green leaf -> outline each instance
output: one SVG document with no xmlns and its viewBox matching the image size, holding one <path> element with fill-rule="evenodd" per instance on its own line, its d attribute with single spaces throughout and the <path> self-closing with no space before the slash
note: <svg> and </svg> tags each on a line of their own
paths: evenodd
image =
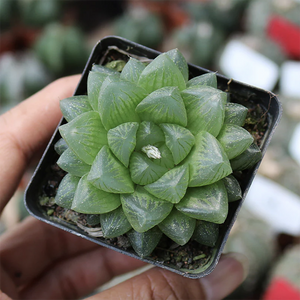
<svg viewBox="0 0 300 300">
<path fill-rule="evenodd" d="M 102 73 L 90 71 L 88 76 L 87 85 L 88 99 L 93 109 L 93 110 L 98 111 L 98 100 L 101 87 L 105 79 L 107 78 L 108 74 L 106 73 Z"/>
<path fill-rule="evenodd" d="M 114 77 L 107 77 L 103 83 L 100 92 L 98 102 L 98 108 L 104 127 L 108 130 L 117 126 L 123 123 L 130 122 L 140 122 L 140 119 L 138 115 L 135 111 L 136 106 L 140 103 L 142 99 L 146 97 L 146 93 L 145 90 L 131 82 L 118 79 Z"/>
<path fill-rule="evenodd" d="M 86 221 L 88 225 L 93 226 L 94 226 L 99 224 L 100 226 L 100 219 L 99 214 L 90 214 L 86 215 Z"/>
<path fill-rule="evenodd" d="M 109 68 L 110 69 L 114 70 L 118 72 L 121 72 L 125 66 L 126 64 L 127 63 L 123 60 L 115 60 L 111 61 L 107 63 L 106 63 L 105 67 Z"/>
<path fill-rule="evenodd" d="M 223 182 L 227 191 L 228 198 L 228 202 L 232 202 L 238 200 L 240 200 L 242 197 L 242 193 L 241 188 L 238 181 L 237 180 L 233 175 L 230 175 L 222 179 Z"/>
<path fill-rule="evenodd" d="M 114 155 L 124 164 L 124 166 L 128 167 L 130 157 L 136 145 L 136 133 L 140 123 L 132 122 L 127 122 L 129 123 L 124 123 L 114 128 L 109 130 L 107 136 L 109 146 Z"/>
<path fill-rule="evenodd" d="M 63 138 L 60 138 L 54 145 L 54 149 L 58 155 L 61 155 L 64 151 L 68 149 L 68 145 L 67 144 Z"/>
<path fill-rule="evenodd" d="M 190 179 L 189 186 L 192 187 L 208 185 L 218 181 L 223 178 L 232 173 L 232 170 L 227 156 L 225 152 L 220 144 L 217 139 L 207 132 L 201 132 L 195 136 L 195 144 L 186 160 L 185 159 L 184 164 L 189 164 L 190 175 Z"/>
<path fill-rule="evenodd" d="M 134 83 L 137 83 L 139 79 L 140 75 L 145 68 L 145 65 L 141 62 L 136 59 L 132 58 L 130 58 L 130 59 L 127 63 L 123 69 L 121 73 L 120 78 L 127 80 Z"/>
<path fill-rule="evenodd" d="M 258 162 L 261 160 L 262 156 L 261 152 L 259 148 L 256 144 L 253 143 L 253 144 L 241 154 L 230 161 L 232 169 L 235 171 L 240 171 L 251 168 Z"/>
<path fill-rule="evenodd" d="M 124 234 L 130 230 L 132 228 L 123 211 L 122 206 L 121 206 L 116 209 L 108 213 L 100 215 L 100 220 L 103 233 L 104 237 L 107 238 L 112 238 L 117 237 Z"/>
<path fill-rule="evenodd" d="M 97 154 L 103 145 L 107 145 L 107 133 L 102 124 L 98 112 L 88 112 L 82 114 L 74 119 L 70 122 L 59 127 L 59 130 L 61 135 L 71 149 L 81 160 L 90 165 L 92 164 Z"/>
<path fill-rule="evenodd" d="M 227 103 L 225 107 L 225 115 L 224 124 L 229 124 L 234 125 L 243 126 L 248 112 L 248 108 L 247 108 L 242 105 L 235 103 Z"/>
<path fill-rule="evenodd" d="M 180 70 L 171 59 L 168 54 L 164 53 L 157 57 L 144 69 L 139 78 L 138 85 L 143 88 L 149 93 L 166 86 L 177 86 L 181 90 L 185 89 L 186 85 L 185 84 L 185 80 Z"/>
<path fill-rule="evenodd" d="M 57 162 L 60 168 L 69 173 L 75 176 L 81 177 L 85 174 L 89 172 L 91 168 L 92 167 L 81 160 L 74 154 L 70 148 L 68 148 L 60 157 Z"/>
<path fill-rule="evenodd" d="M 155 125 L 153 122 L 143 121 L 140 125 L 137 132 L 136 139 L 136 149 L 137 151 L 141 150 L 141 148 L 150 144 L 150 145 L 155 146 L 159 146 L 160 144 L 165 142 L 165 139 L 163 131 L 161 130 L 159 126 Z"/>
<path fill-rule="evenodd" d="M 217 183 L 206 186 L 195 188 L 189 188 L 185 196 L 176 206 L 179 211 L 193 218 L 210 222 L 221 224 L 225 221 L 228 213 L 228 201 L 226 189 L 222 181 L 215 182 Z"/>
<path fill-rule="evenodd" d="M 58 188 L 55 198 L 55 203 L 60 206 L 69 209 L 71 208 L 75 193 L 80 178 L 72 175 L 70 174 L 66 174 L 62 180 Z"/>
<path fill-rule="evenodd" d="M 185 107 L 179 91 L 177 87 L 164 87 L 153 92 L 145 98 L 137 105 L 136 110 L 142 120 L 148 121 L 152 121 L 156 123 L 172 123 L 177 124 L 183 126 L 187 126 L 187 117 Z"/>
<path fill-rule="evenodd" d="M 155 163 L 145 155 L 135 152 L 134 152 L 131 157 L 130 162 L 130 172 L 132 181 L 137 184 L 142 185 L 146 185 L 154 182 L 157 180 L 168 171 L 168 169 Z"/>
<path fill-rule="evenodd" d="M 248 131 L 241 127 L 236 125 L 229 125 L 225 124 L 222 128 L 217 138 L 220 143 L 225 151 L 229 159 L 232 159 L 236 157 L 246 150 L 253 142 L 254 140 L 252 136 Z"/>
<path fill-rule="evenodd" d="M 161 231 L 167 236 L 175 242 L 180 245 L 184 245 L 189 241 L 193 234 L 195 228 L 196 222 L 196 220 L 187 216 L 187 215 L 183 214 L 176 209 L 174 208 L 170 214 L 158 225 Z"/>
<path fill-rule="evenodd" d="M 108 75 L 118 76 L 120 75 L 119 72 L 112 69 L 104 66 L 102 65 L 98 65 L 94 64 L 92 67 L 92 71 L 99 73 L 100 73 Z"/>
<path fill-rule="evenodd" d="M 215 88 L 217 88 L 217 78 L 216 73 L 211 72 L 193 78 L 187 82 L 187 88 L 191 87 L 208 86 Z"/>
<path fill-rule="evenodd" d="M 195 139 L 191 132 L 187 129 L 181 126 L 173 124 L 160 124 L 160 126 L 164 132 L 166 144 L 170 151 L 171 151 L 174 161 L 175 165 L 176 165 L 182 161 L 190 152 L 194 144 L 195 140 Z"/>
<path fill-rule="evenodd" d="M 92 108 L 89 102 L 88 97 L 83 95 L 84 96 L 75 96 L 67 98 L 64 99 L 60 101 L 60 108 L 62 112 L 65 119 L 69 122 L 75 118 L 83 113 L 87 112 L 92 111 Z"/>
<path fill-rule="evenodd" d="M 182 97 L 184 101 L 187 113 L 188 123 L 187 128 L 195 135 L 201 131 L 207 131 L 213 135 L 213 136 L 217 136 L 220 131 L 223 124 L 225 113 L 225 106 L 227 99 L 227 95 L 219 90 L 208 86 L 201 86 L 199 87 L 192 87 L 185 90 L 181 93 Z"/>
<path fill-rule="evenodd" d="M 148 231 L 143 233 L 135 232 L 137 231 L 132 230 L 127 233 L 127 235 L 132 246 L 136 253 L 142 258 L 147 256 L 151 254 L 158 244 L 163 234 L 162 233 L 156 226 Z"/>
<path fill-rule="evenodd" d="M 161 154 L 161 157 L 162 158 L 153 160 L 153 164 L 154 163 L 163 167 L 167 168 L 168 170 L 173 169 L 175 165 L 174 162 L 171 151 L 168 148 L 164 143 L 162 146 L 158 147 L 159 150 Z"/>
<path fill-rule="evenodd" d="M 172 203 L 178 203 L 182 199 L 186 192 L 188 186 L 189 180 L 189 171 L 187 165 L 182 165 L 184 166 L 177 167 L 171 170 L 166 173 L 159 179 L 153 183 L 149 184 L 144 187 L 147 191 L 156 197 L 160 199 L 166 200 Z"/>
<path fill-rule="evenodd" d="M 171 211 L 173 207 L 173 204 L 159 199 L 150 194 L 141 186 L 137 186 L 135 192 L 131 194 L 122 194 L 121 199 L 123 210 L 127 218 L 134 230 L 140 232 L 144 232 L 152 228 L 159 223 L 168 216 Z"/>
<path fill-rule="evenodd" d="M 203 221 L 197 221 L 196 227 L 192 238 L 199 243 L 206 246 L 213 247 L 215 246 L 218 239 L 219 233 L 219 225 L 214 223 Z"/>
<path fill-rule="evenodd" d="M 134 192 L 134 186 L 130 176 L 128 168 L 124 167 L 124 165 L 115 158 L 111 152 L 108 146 L 103 146 L 96 157 L 87 178 L 94 186 L 104 191 L 112 193 L 130 193 Z"/>
<path fill-rule="evenodd" d="M 175 64 L 181 72 L 186 83 L 188 81 L 189 73 L 188 66 L 186 61 L 184 57 L 180 51 L 176 48 L 165 53 L 171 58 L 171 59 Z"/>
<path fill-rule="evenodd" d="M 91 214 L 100 214 L 107 213 L 116 209 L 121 205 L 120 196 L 119 194 L 109 193 L 99 189 L 92 185 L 87 179 L 87 174 L 80 179 L 77 187 L 71 209 L 75 211 L 80 213 Z"/>
</svg>

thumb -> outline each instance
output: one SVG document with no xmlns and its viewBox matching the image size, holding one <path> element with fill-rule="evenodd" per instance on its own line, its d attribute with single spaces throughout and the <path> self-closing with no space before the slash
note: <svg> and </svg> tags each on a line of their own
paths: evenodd
<svg viewBox="0 0 300 300">
<path fill-rule="evenodd" d="M 92 297 L 88 300 L 113 299 L 168 299 L 182 299 L 213 300 L 222 299 L 228 295 L 238 287 L 242 283 L 246 276 L 248 268 L 248 260 L 244 255 L 236 253 L 231 253 L 222 256 L 219 263 L 214 271 L 206 277 L 199 279 L 189 279 L 168 271 L 158 268 L 153 268 L 114 287 Z"/>
</svg>

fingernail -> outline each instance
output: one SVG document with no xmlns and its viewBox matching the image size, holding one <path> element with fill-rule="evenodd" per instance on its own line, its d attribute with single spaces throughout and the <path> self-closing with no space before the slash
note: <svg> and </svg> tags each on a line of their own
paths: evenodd
<svg viewBox="0 0 300 300">
<path fill-rule="evenodd" d="M 210 300 L 223 299 L 236 289 L 245 279 L 248 273 L 248 261 L 247 257 L 242 254 L 238 253 L 229 253 L 222 256 L 217 266 L 213 272 L 204 278 L 200 279 L 201 284 L 205 293 L 206 297 L 205 299 Z"/>
</svg>

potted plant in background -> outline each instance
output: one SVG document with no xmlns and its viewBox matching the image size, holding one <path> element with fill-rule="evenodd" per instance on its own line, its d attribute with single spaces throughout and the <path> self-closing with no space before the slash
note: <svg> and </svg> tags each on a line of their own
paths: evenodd
<svg viewBox="0 0 300 300">
<path fill-rule="evenodd" d="M 133 256 L 191 278 L 199 278 L 211 272 L 216 265 L 235 219 L 279 119 L 281 111 L 277 98 L 271 93 L 242 84 L 195 66 L 187 64 L 184 58 L 178 50 L 172 50 L 163 54 L 121 38 L 107 37 L 99 42 L 92 52 L 74 96 L 61 101 L 61 108 L 65 118 L 54 134 L 26 192 L 25 200 L 28 210 L 36 217 L 46 222 L 123 253 Z M 246 118 L 246 130 L 242 127 Z"/>
</svg>

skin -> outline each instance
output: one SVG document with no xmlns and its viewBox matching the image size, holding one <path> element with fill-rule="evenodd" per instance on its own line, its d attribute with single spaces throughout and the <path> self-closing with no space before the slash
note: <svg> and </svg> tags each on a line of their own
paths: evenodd
<svg viewBox="0 0 300 300">
<path fill-rule="evenodd" d="M 85 296 L 114 277 L 143 266 L 143 262 L 100 246 L 29 217 L 18 225 L 0 236 L 0 300 L 9 299 L 77 299 Z M 50 138 L 62 115 L 59 108 L 59 101 L 72 95 L 79 80 L 80 76 L 73 76 L 57 80 L 42 90 L 0 117 L 0 212 L 4 208 L 16 189 L 28 165 L 39 157 Z M 222 299 L 236 288 L 244 279 L 246 272 L 246 257 L 236 254 L 229 254 L 222 257 L 217 267 L 210 275 L 198 280 L 188 279 L 160 268 L 153 268 L 89 299 L 211 299 Z"/>
</svg>

